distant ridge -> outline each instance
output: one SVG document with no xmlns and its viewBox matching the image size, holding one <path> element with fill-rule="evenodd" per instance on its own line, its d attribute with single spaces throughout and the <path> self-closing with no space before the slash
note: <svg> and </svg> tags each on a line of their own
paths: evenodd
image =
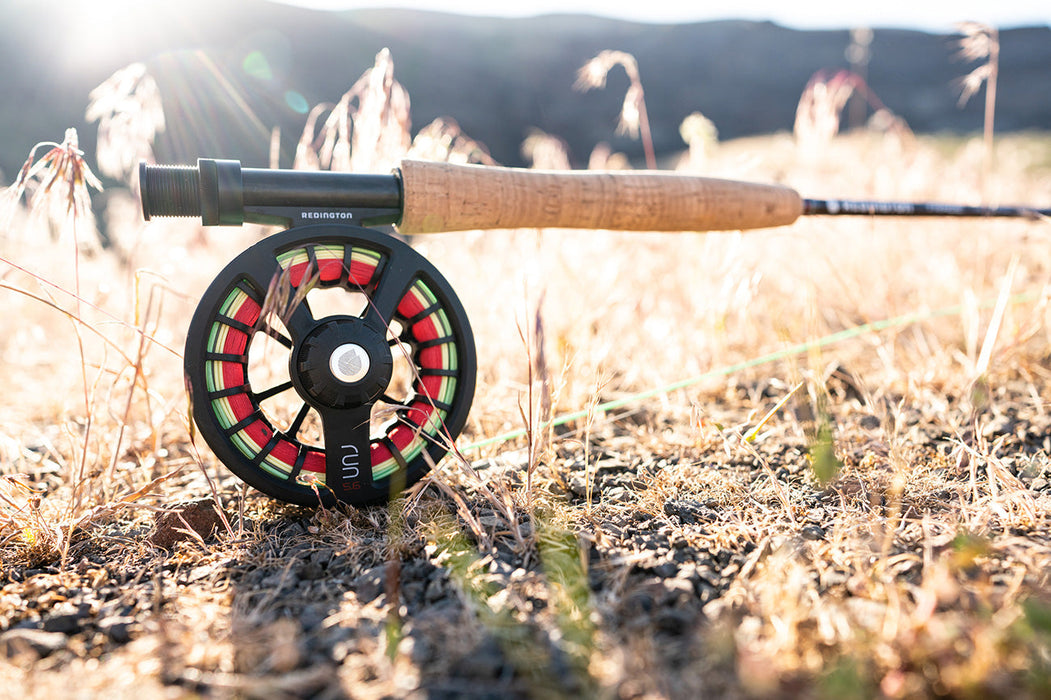
<svg viewBox="0 0 1051 700">
<path fill-rule="evenodd" d="M 9 182 L 35 141 L 60 138 L 66 126 L 77 126 L 86 152 L 93 153 L 95 128 L 82 120 L 90 90 L 119 68 L 137 60 L 145 61 L 162 88 L 169 127 L 158 143 L 159 158 L 186 162 L 200 155 L 237 158 L 257 167 L 266 163 L 271 126 L 282 127 L 284 160 L 288 163 L 305 119 L 284 98 L 289 89 L 300 93 L 310 105 L 337 100 L 385 46 L 392 50 L 396 77 L 410 91 L 414 129 L 441 115 L 455 119 L 470 136 L 486 144 L 498 162 L 521 164 L 520 143 L 534 127 L 565 139 L 575 165 L 585 165 L 592 146 L 603 140 L 637 159 L 641 146 L 613 135 L 627 80 L 615 70 L 606 89 L 582 94 L 572 89 L 576 70 L 600 49 L 626 50 L 638 58 L 658 154 L 684 149 L 677 127 L 685 116 L 698 110 L 713 120 L 722 139 L 791 129 L 797 100 L 811 74 L 820 69 L 845 68 L 849 31 L 797 31 L 762 22 L 730 21 L 676 25 L 653 25 L 574 15 L 517 19 L 471 18 L 419 11 L 367 10 L 327 13 L 264 2 L 249 4 L 233 0 L 188 0 L 162 10 L 150 2 L 129 7 L 128 23 L 141 28 L 117 40 L 88 44 L 89 61 L 65 55 L 39 31 L 58 22 L 52 3 L 17 2 L 0 5 L 0 53 L 12 67 L 3 77 L 0 107 L 0 171 Z M 972 132 L 981 129 L 981 99 L 959 109 L 955 81 L 972 67 L 955 59 L 954 38 L 915 31 L 876 29 L 868 82 L 880 99 L 919 132 Z M 1051 28 L 1036 27 L 1002 30 L 997 130 L 1051 129 Z M 245 72 L 244 59 L 255 50 L 264 55 L 270 77 Z M 251 108 L 250 117 L 231 98 L 231 90 Z"/>
</svg>

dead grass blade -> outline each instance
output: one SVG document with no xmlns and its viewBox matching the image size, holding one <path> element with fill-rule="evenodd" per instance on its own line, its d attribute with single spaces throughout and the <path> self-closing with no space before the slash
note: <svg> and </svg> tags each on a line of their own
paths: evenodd
<svg viewBox="0 0 1051 700">
<path fill-rule="evenodd" d="M 608 73 L 618 65 L 624 69 L 629 79 L 629 86 L 625 95 L 616 131 L 636 139 L 641 137 L 648 169 L 656 169 L 657 164 L 637 61 L 633 55 L 622 51 L 604 50 L 586 63 L 579 69 L 574 87 L 582 91 L 605 88 Z"/>
</svg>

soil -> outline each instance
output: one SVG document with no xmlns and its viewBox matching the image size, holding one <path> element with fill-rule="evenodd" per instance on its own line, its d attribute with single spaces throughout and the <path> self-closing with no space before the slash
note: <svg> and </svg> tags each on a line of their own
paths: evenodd
<svg viewBox="0 0 1051 700">
<path fill-rule="evenodd" d="M 522 448 L 474 462 L 478 477 L 453 463 L 391 505 L 345 511 L 285 506 L 247 490 L 232 476 L 216 476 L 218 504 L 199 473 L 167 485 L 172 497 L 163 509 L 102 514 L 76 535 L 64 563 L 54 556 L 33 562 L 26 550 L 3 564 L 0 595 L 0 661 L 18 694 L 126 697 L 342 697 L 495 698 L 576 696 L 653 697 L 828 695 L 840 672 L 753 668 L 744 649 L 748 629 L 765 624 L 761 583 L 785 566 L 780 597 L 806 591 L 845 604 L 873 603 L 872 573 L 841 555 L 869 541 L 872 561 L 890 562 L 882 581 L 919 595 L 941 564 L 975 553 L 952 571 L 957 587 L 940 598 L 934 616 L 968 606 L 995 612 L 998 601 L 1046 592 L 1051 539 L 1043 522 L 995 512 L 982 522 L 962 522 L 991 463 L 977 456 L 995 443 L 1000 491 L 1017 487 L 1017 498 L 1046 514 L 1051 496 L 1051 418 L 1019 383 L 1004 389 L 979 412 L 967 399 L 949 400 L 947 411 L 899 406 L 892 429 L 843 386 L 830 416 L 840 471 L 827 485 L 815 478 L 821 433 L 807 402 L 789 403 L 752 443 L 740 437 L 778 398 L 774 387 L 749 387 L 712 400 L 700 421 L 654 412 L 600 420 L 585 439 L 560 434 L 531 474 Z M 863 695 L 887 693 L 893 670 L 907 696 L 941 694 L 900 651 L 895 669 L 864 659 L 850 686 Z M 1002 669 L 967 686 L 983 697 L 1035 697 L 1033 667 Z M 815 646 L 826 665 L 849 649 L 841 635 L 838 642 Z M 949 646 L 940 662 L 949 669 L 974 651 Z M 892 523 L 891 531 L 865 533 L 877 523 Z M 792 576 L 802 571 L 803 588 L 793 591 Z"/>
</svg>

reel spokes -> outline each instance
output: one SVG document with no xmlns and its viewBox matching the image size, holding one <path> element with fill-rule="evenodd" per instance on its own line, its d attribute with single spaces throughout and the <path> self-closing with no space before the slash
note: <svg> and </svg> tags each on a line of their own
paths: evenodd
<svg viewBox="0 0 1051 700">
<path fill-rule="evenodd" d="M 271 496 L 306 505 L 327 502 L 361 503 L 389 498 L 392 488 L 414 483 L 446 453 L 466 421 L 474 391 L 475 359 L 473 339 L 465 313 L 448 283 L 429 262 L 403 242 L 367 229 L 341 225 L 321 225 L 286 231 L 263 240 L 234 259 L 208 288 L 189 327 L 185 363 L 196 425 L 220 460 L 245 481 Z"/>
</svg>

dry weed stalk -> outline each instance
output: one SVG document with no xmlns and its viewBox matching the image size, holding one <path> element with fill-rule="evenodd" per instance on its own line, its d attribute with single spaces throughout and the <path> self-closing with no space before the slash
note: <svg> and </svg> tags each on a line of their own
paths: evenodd
<svg viewBox="0 0 1051 700">
<path fill-rule="evenodd" d="M 627 135 L 634 139 L 641 135 L 648 169 L 653 169 L 657 167 L 653 143 L 637 61 L 633 55 L 622 51 L 604 50 L 579 69 L 574 87 L 582 91 L 605 88 L 608 73 L 617 65 L 622 66 L 629 79 L 629 87 L 625 95 L 617 128 L 617 133 Z"/>
<path fill-rule="evenodd" d="M 317 134 L 317 122 L 326 111 L 332 109 L 333 105 L 329 103 L 321 103 L 313 107 L 308 114 L 301 137 L 297 144 L 293 165 L 294 168 L 304 170 L 317 170 L 322 168 L 318 151 L 320 147 L 320 138 Z"/>
<path fill-rule="evenodd" d="M 592 149 L 587 166 L 589 170 L 631 170 L 630 162 L 625 154 L 620 152 L 613 152 L 611 146 L 605 142 L 600 142 Z"/>
<path fill-rule="evenodd" d="M 518 330 L 521 341 L 526 350 L 528 364 L 525 408 L 519 399 L 519 412 L 526 431 L 527 448 L 526 499 L 531 513 L 534 508 L 534 475 L 550 445 L 552 405 L 550 373 L 547 365 L 545 349 L 545 335 L 542 309 L 544 296 L 542 292 L 533 314 L 532 328 L 524 330 L 519 323 Z"/>
<path fill-rule="evenodd" d="M 406 157 L 432 161 L 445 161 L 453 163 L 476 163 L 488 165 L 497 165 L 496 161 L 491 157 L 485 145 L 472 139 L 463 132 L 455 120 L 447 118 L 437 118 L 417 133 Z"/>
<path fill-rule="evenodd" d="M 960 107 L 964 106 L 978 91 L 985 84 L 985 98 L 983 134 L 984 154 L 984 163 L 981 188 L 983 199 L 988 199 L 987 187 L 989 178 L 994 166 L 994 123 L 997 83 L 999 64 L 999 36 L 996 28 L 977 22 L 964 22 L 956 26 L 963 36 L 959 41 L 960 49 L 957 56 L 971 62 L 984 60 L 985 62 L 960 79 L 961 93 L 959 100 Z"/>
<path fill-rule="evenodd" d="M 855 90 L 853 80 L 848 78 L 849 73 L 842 71 L 829 78 L 822 72 L 815 74 L 808 83 L 797 106 L 794 128 L 794 134 L 797 142 L 806 153 L 825 145 L 840 132 L 840 113 Z"/>
<path fill-rule="evenodd" d="M 840 131 L 842 114 L 844 108 L 852 96 L 856 94 L 864 98 L 875 112 L 869 123 L 871 127 L 907 138 L 911 136 L 911 131 L 903 119 L 891 112 L 879 99 L 860 75 L 843 69 L 831 75 L 822 70 L 812 76 L 799 100 L 794 125 L 794 136 L 801 151 L 806 154 L 815 154 L 828 145 Z"/>
<path fill-rule="evenodd" d="M 406 89 L 393 78 L 393 60 L 387 48 L 377 54 L 375 64 L 343 95 L 338 104 L 323 103 L 311 108 L 297 146 L 293 168 L 310 170 L 325 169 L 383 173 L 390 172 L 405 157 L 427 160 L 496 165 L 485 146 L 467 136 L 453 119 L 437 118 L 418 132 L 415 138 L 411 137 L 410 99 Z M 318 122 L 327 111 L 327 115 L 319 131 Z"/>
<path fill-rule="evenodd" d="M 851 41 L 846 50 L 845 55 L 850 65 L 850 70 L 866 81 L 868 80 L 868 66 L 872 55 L 871 46 L 874 39 L 874 31 L 867 27 L 855 27 L 850 30 Z M 849 125 L 852 129 L 861 127 L 865 120 L 866 104 L 862 99 L 856 99 L 849 104 Z"/>
<path fill-rule="evenodd" d="M 152 143 L 157 134 L 165 130 L 165 120 L 160 92 L 156 83 L 143 63 L 134 63 L 118 71 L 89 93 L 89 103 L 85 117 L 88 122 L 98 122 L 97 161 L 100 172 L 115 179 L 125 180 L 136 174 L 139 161 L 153 161 Z"/>
<path fill-rule="evenodd" d="M 547 170 L 567 170 L 571 168 L 568 151 L 568 147 L 563 139 L 534 128 L 522 144 L 521 153 L 531 164 L 532 168 Z"/>
<path fill-rule="evenodd" d="M 679 133 L 683 140 L 688 146 L 688 153 L 685 159 L 685 169 L 691 171 L 699 171 L 703 169 L 705 164 L 718 142 L 718 131 L 714 123 L 700 112 L 693 112 L 680 123 Z"/>
<path fill-rule="evenodd" d="M 58 453 L 53 457 L 68 469 L 69 494 L 64 503 L 54 498 L 47 502 L 47 527 L 41 526 L 41 496 L 31 496 L 21 505 L 5 497 L 5 502 L 22 521 L 21 538 L 31 557 L 33 551 L 46 558 L 59 555 L 64 567 L 75 531 L 91 529 L 137 501 L 179 471 L 179 467 L 136 490 L 135 484 L 123 484 L 118 490 L 117 462 L 129 456 L 124 450 L 132 420 L 133 399 L 141 392 L 150 421 L 152 451 L 158 451 L 159 434 L 153 423 L 152 397 L 144 362 L 160 331 L 161 302 L 157 286 L 152 287 L 147 299 L 140 292 L 141 274 L 135 273 L 135 322 L 126 323 L 82 295 L 81 288 L 80 224 L 91 219 L 90 188 L 102 188 L 78 149 L 75 129 L 68 129 L 63 144 L 37 144 L 10 190 L 5 193 L 13 207 L 29 191 L 30 209 L 43 211 L 53 225 L 69 231 L 73 244 L 73 284 L 57 282 L 12 261 L 2 260 L 12 269 L 36 282 L 43 290 L 37 293 L 5 281 L 1 286 L 61 313 L 72 325 L 77 341 L 83 397 L 82 415 L 62 424 L 75 456 L 68 460 Z M 114 323 L 117 329 L 132 331 L 137 348 L 131 352 L 105 326 Z M 102 358 L 90 359 L 85 342 L 85 330 L 101 343 Z M 128 383 L 121 409 L 106 411 L 122 380 Z M 113 441 L 104 441 L 94 436 L 106 432 L 109 422 L 116 423 Z M 71 299 L 70 308 L 56 300 L 55 291 Z M 51 147 L 41 158 L 35 159 L 38 148 Z M 116 368 L 109 360 L 114 357 L 124 365 Z"/>
<path fill-rule="evenodd" d="M 4 229 L 8 227 L 23 196 L 30 191 L 29 206 L 31 211 L 46 216 L 53 237 L 67 230 L 71 232 L 78 248 L 81 243 L 88 246 L 88 242 L 77 241 L 77 222 L 83 222 L 94 232 L 94 216 L 91 209 L 90 188 L 102 191 L 102 184 L 90 169 L 79 146 L 77 133 L 74 128 L 68 128 L 62 143 L 42 142 L 34 146 L 12 185 L 4 190 L 0 202 L 0 228 Z M 37 160 L 36 152 L 43 148 L 49 149 Z"/>
<path fill-rule="evenodd" d="M 297 148 L 295 167 L 302 169 L 325 169 L 361 172 L 390 172 L 410 148 L 410 108 L 408 92 L 393 78 L 393 61 L 387 48 L 377 54 L 374 66 L 362 75 L 331 110 L 319 134 L 315 133 L 317 119 L 329 106 L 320 104 L 312 109 Z"/>
<path fill-rule="evenodd" d="M 101 184 L 92 172 L 79 148 L 76 130 L 71 128 L 66 130 L 64 141 L 60 144 L 50 143 L 37 144 L 31 151 L 12 187 L 13 199 L 8 205 L 15 206 L 35 178 L 39 180 L 30 201 L 31 210 L 45 210 L 52 226 L 59 225 L 61 231 L 70 229 L 73 248 L 73 283 L 76 302 L 76 319 L 84 319 L 81 302 L 80 275 L 80 242 L 77 231 L 78 220 L 85 219 L 93 225 L 89 188 L 103 189 Z M 72 325 L 76 336 L 81 363 L 85 418 L 83 441 L 70 509 L 71 517 L 79 503 L 79 493 L 86 472 L 91 435 L 94 390 L 101 375 L 101 370 L 93 383 L 88 380 L 88 365 L 80 324 L 74 321 Z M 38 161 L 34 160 L 38 148 L 49 146 L 49 150 Z"/>
</svg>

